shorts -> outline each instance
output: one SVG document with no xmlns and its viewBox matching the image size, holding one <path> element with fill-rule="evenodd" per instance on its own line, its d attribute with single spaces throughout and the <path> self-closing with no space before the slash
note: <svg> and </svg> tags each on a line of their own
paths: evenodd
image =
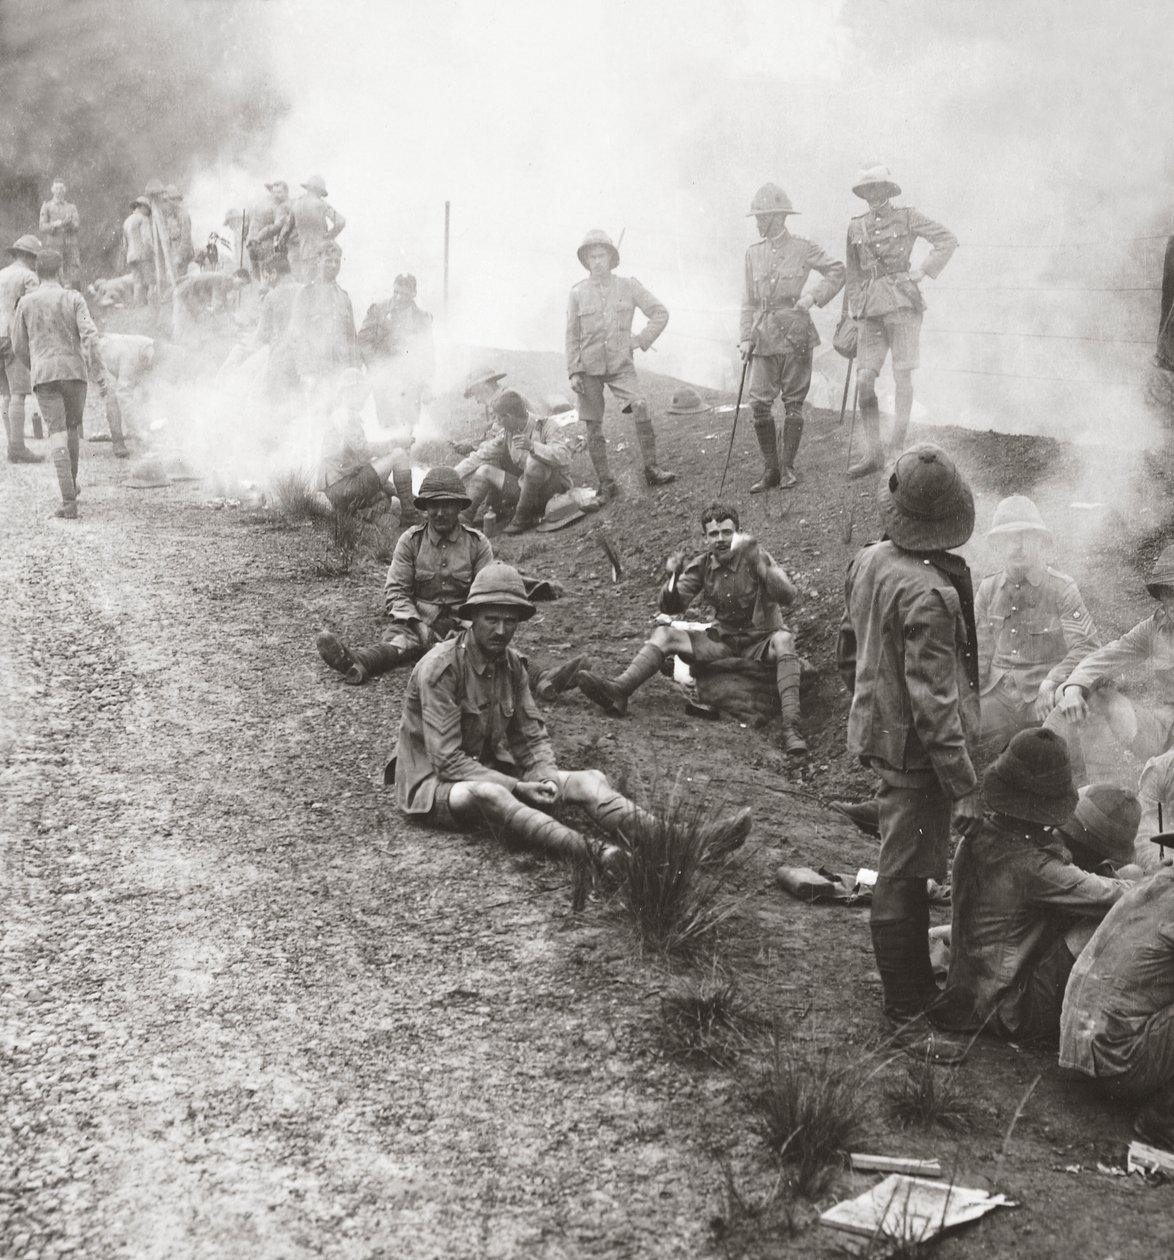
<svg viewBox="0 0 1174 1260">
<path fill-rule="evenodd" d="M 735 635 L 722 635 L 714 628 L 708 631 L 687 631 L 691 645 L 688 660 L 692 663 L 702 665 L 733 658 L 739 658 L 756 661 L 767 661 L 769 654 L 770 642 L 775 630 L 757 630 Z"/>
<path fill-rule="evenodd" d="M 324 488 L 324 493 L 336 510 L 358 510 L 371 506 L 383 497 L 383 483 L 372 465 L 368 464 L 343 476 Z"/>
<path fill-rule="evenodd" d="M 946 880 L 953 806 L 933 772 L 888 774 L 881 768 L 875 767 L 882 780 L 878 794 L 881 847 L 877 867 L 879 876 L 896 879 L 933 879 L 941 883 Z"/>
<path fill-rule="evenodd" d="M 579 396 L 578 414 L 581 420 L 587 424 L 602 421 L 605 410 L 604 388 L 605 384 L 615 399 L 628 406 L 644 405 L 644 395 L 640 388 L 634 365 L 629 364 L 616 372 L 605 375 L 586 375 L 582 377 L 583 391 Z"/>
<path fill-rule="evenodd" d="M 919 367 L 919 342 L 923 313 L 910 309 L 902 309 L 879 316 L 863 318 L 858 321 L 857 372 L 866 371 L 880 372 L 891 350 L 893 370 L 911 370 Z"/>
<path fill-rule="evenodd" d="M 444 829 L 457 831 L 466 829 L 465 825 L 457 821 L 452 812 L 449 802 L 450 794 L 455 784 L 449 781 L 442 781 L 437 783 L 435 789 L 432 808 L 422 819 L 430 825 Z"/>
<path fill-rule="evenodd" d="M 18 395 L 27 395 L 33 392 L 29 368 L 24 365 L 14 354 L 7 354 L 4 359 L 3 369 L 7 380 L 7 393 Z"/>
</svg>

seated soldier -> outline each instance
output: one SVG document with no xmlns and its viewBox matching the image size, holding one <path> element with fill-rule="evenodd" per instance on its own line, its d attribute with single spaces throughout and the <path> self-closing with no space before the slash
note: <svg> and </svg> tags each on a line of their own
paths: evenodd
<svg viewBox="0 0 1174 1260">
<path fill-rule="evenodd" d="M 485 366 L 473 369 L 468 375 L 462 397 L 482 406 L 484 421 L 482 437 L 476 442 L 455 440 L 450 443 L 461 457 L 473 457 L 480 444 L 501 432 L 501 427 L 494 418 L 490 405 L 493 399 L 502 389 L 501 383 L 506 374 L 498 372 L 492 367 Z M 477 469 L 479 461 L 467 463 L 463 460 L 456 468 L 464 480 Z"/>
<path fill-rule="evenodd" d="M 410 484 L 411 471 L 408 452 L 390 442 L 369 442 L 365 434 L 362 412 L 372 388 L 359 369 L 345 369 L 339 379 L 337 392 L 339 405 L 330 415 L 323 440 L 321 458 L 321 488 L 334 510 L 355 512 L 372 507 L 385 500 L 398 510 L 402 521 L 410 507 L 394 496 L 393 482 Z"/>
<path fill-rule="evenodd" d="M 531 695 L 524 659 L 509 646 L 519 624 L 534 615 L 520 575 L 512 567 L 497 562 L 480 570 L 459 613 L 471 626 L 428 652 L 414 667 L 405 698 L 395 758 L 387 777 L 394 780 L 397 805 L 411 820 L 459 831 L 486 824 L 514 842 L 561 856 L 576 858 L 592 856 L 609 866 L 621 859 L 622 849 L 614 844 L 591 841 L 544 812 L 561 803 L 580 806 L 602 830 L 613 836 L 652 820 L 632 802 L 613 789 L 603 773 L 595 769 L 564 771 L 556 766 L 550 740 Z M 705 843 L 735 848 L 751 830 L 751 810 L 746 808 L 711 825 Z"/>
<path fill-rule="evenodd" d="M 334 633 L 324 630 L 317 636 L 316 647 L 323 660 L 351 685 L 360 685 L 402 663 L 417 660 L 426 650 L 463 629 L 458 611 L 467 599 L 474 578 L 494 559 L 490 543 L 480 531 L 461 523 L 457 515 L 470 504 L 459 477 L 452 468 L 438 467 L 427 472 L 414 504 L 427 515 L 427 521 L 404 531 L 397 543 L 385 582 L 385 608 L 393 623 L 382 642 L 369 647 L 348 648 Z M 531 686 L 540 698 L 548 701 L 572 686 L 575 675 L 591 659 L 580 654 L 559 667 L 543 668 L 536 665 L 531 669 Z"/>
<path fill-rule="evenodd" d="M 1145 1143 L 1167 1150 L 1174 1149 L 1174 869 L 1166 866 L 1131 887 L 1112 907 L 1075 963 L 1065 990 L 1060 1026 L 1059 1065 L 1094 1079 L 1111 1098 L 1143 1104 L 1135 1119 L 1134 1131 Z"/>
<path fill-rule="evenodd" d="M 569 474 L 571 455 L 560 426 L 551 418 L 532 415 L 524 398 L 515 390 L 503 390 L 492 399 L 491 409 L 502 427 L 501 432 L 490 436 L 461 466 L 473 468 L 466 481 L 471 504 L 465 519 L 472 521 L 485 504 L 489 502 L 501 516 L 513 511 L 513 519 L 504 531 L 509 534 L 520 534 L 536 527 L 541 520 L 546 504 L 553 495 L 569 490 L 572 484 Z"/>
<path fill-rule="evenodd" d="M 1072 914 L 1099 919 L 1130 885 L 1124 881 L 1088 873 L 1069 860 L 1069 854 L 1048 828 L 1066 825 L 1078 804 L 1066 744 L 1056 733 L 1038 728 L 1018 733 L 984 774 L 982 792 L 986 816 L 976 835 L 962 839 L 955 856 L 952 875 L 951 955 L 945 990 L 927 1013 L 933 1024 L 952 1029 L 982 1029 L 1007 1039 L 1054 1038 L 1059 1022 L 1061 995 L 1071 957 L 1064 945 Z"/>
<path fill-rule="evenodd" d="M 799 731 L 800 664 L 793 635 L 783 623 L 781 608 L 792 604 L 797 591 L 784 569 L 750 535 L 739 535 L 739 517 L 736 508 L 714 502 L 702 511 L 701 524 L 707 548 L 686 564 L 683 552 L 673 553 L 665 564 L 669 576 L 659 592 L 658 610 L 669 615 L 684 612 L 700 594 L 714 609 L 718 622 L 707 631 L 690 631 L 659 625 L 620 677 L 609 679 L 583 671 L 576 680 L 583 694 L 614 716 L 625 716 L 629 698 L 639 686 L 659 673 L 666 657 L 671 654 L 701 665 L 735 657 L 774 663 L 782 717 L 782 742 L 786 753 L 804 753 L 808 748 Z"/>
<path fill-rule="evenodd" d="M 1049 716 L 1045 726 L 1064 733 L 1072 726 L 1089 729 L 1081 734 L 1086 763 L 1091 762 L 1096 741 L 1113 738 L 1141 760 L 1160 755 L 1174 745 L 1174 544 L 1163 549 L 1156 561 L 1145 590 L 1160 604 L 1153 614 L 1119 638 L 1090 653 L 1072 671 L 1060 689 L 1056 707 Z M 1152 685 L 1155 702 L 1151 707 L 1135 703 L 1111 685 L 1116 676 L 1131 668 L 1145 670 Z M 1111 773 L 1105 772 L 1094 777 L 1111 778 Z"/>
</svg>

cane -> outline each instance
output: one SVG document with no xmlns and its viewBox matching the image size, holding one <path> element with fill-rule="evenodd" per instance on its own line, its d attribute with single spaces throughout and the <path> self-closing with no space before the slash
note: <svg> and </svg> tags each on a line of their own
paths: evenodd
<svg viewBox="0 0 1174 1260">
<path fill-rule="evenodd" d="M 747 353 L 744 360 L 731 431 L 731 435 L 721 482 L 719 486 L 719 497 L 722 492 L 727 475 L 732 452 L 748 368 L 753 354 L 752 350 Z"/>
<path fill-rule="evenodd" d="M 858 411 L 858 380 L 857 388 L 853 395 L 853 411 L 848 440 L 845 473 L 844 507 L 846 513 L 841 533 L 843 545 L 850 545 L 853 537 L 855 503 L 854 498 L 849 502 L 848 496 L 852 494 L 852 487 L 846 476 L 847 470 L 851 465 L 852 444 Z M 848 383 L 846 378 L 844 401 L 845 410 L 846 404 Z M 848 379 L 851 375 L 851 361 L 848 363 Z"/>
</svg>

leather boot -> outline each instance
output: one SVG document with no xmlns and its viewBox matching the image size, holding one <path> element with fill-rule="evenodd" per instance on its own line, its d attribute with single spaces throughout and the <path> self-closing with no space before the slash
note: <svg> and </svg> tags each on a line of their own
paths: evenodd
<svg viewBox="0 0 1174 1260">
<path fill-rule="evenodd" d="M 776 663 L 776 685 L 780 701 L 782 724 L 782 743 L 784 751 L 790 754 L 806 753 L 808 746 L 799 732 L 800 712 L 800 703 L 799 699 L 801 668 L 798 656 L 793 651 L 779 657 Z"/>
<path fill-rule="evenodd" d="M 794 470 L 794 464 L 800 444 L 804 423 L 802 415 L 787 414 L 784 419 L 783 434 L 783 450 L 781 488 L 787 489 L 792 488 L 798 483 L 798 478 Z"/>
<path fill-rule="evenodd" d="M 641 685 L 658 674 L 664 661 L 664 654 L 659 647 L 650 642 L 644 644 L 623 673 L 615 680 L 605 679 L 590 671 L 582 671 L 575 677 L 578 687 L 588 698 L 614 716 L 626 716 L 628 697 Z"/>
<path fill-rule="evenodd" d="M 632 408 L 637 439 L 644 464 L 644 476 L 646 484 L 651 487 L 655 487 L 670 484 L 676 480 L 676 474 L 662 469 L 657 464 L 656 442 L 655 435 L 646 404 L 642 403 Z"/>
<path fill-rule="evenodd" d="M 316 636 L 316 647 L 319 654 L 324 661 L 332 670 L 345 675 L 350 668 L 355 664 L 354 658 L 339 638 L 330 631 L 324 630 Z"/>
<path fill-rule="evenodd" d="M 530 683 L 535 697 L 547 702 L 575 686 L 577 674 L 586 671 L 594 671 L 597 667 L 597 661 L 588 655 L 582 654 L 574 657 L 559 666 L 538 670 Z"/>
<path fill-rule="evenodd" d="M 856 479 L 882 470 L 884 466 L 884 454 L 880 436 L 880 423 L 879 404 L 875 397 L 861 402 L 859 418 L 864 445 L 864 450 L 847 470 L 847 479 Z"/>
<path fill-rule="evenodd" d="M 876 839 L 880 839 L 879 818 L 879 803 L 873 798 L 864 802 L 831 801 L 830 805 L 848 819 L 861 833 Z"/>
<path fill-rule="evenodd" d="M 540 522 L 545 502 L 543 491 L 544 485 L 532 477 L 524 475 L 521 481 L 519 498 L 512 519 L 502 532 L 508 535 L 518 535 L 534 529 Z"/>
<path fill-rule="evenodd" d="M 42 440 L 44 437 L 44 433 L 42 417 L 39 411 L 34 411 L 31 422 L 32 437 L 37 440 Z"/>
<path fill-rule="evenodd" d="M 37 463 L 44 462 L 44 457 L 29 450 L 25 443 L 25 417 L 26 395 L 13 394 L 6 399 L 5 420 L 7 435 L 7 447 L 8 463 Z"/>
<path fill-rule="evenodd" d="M 117 397 L 112 389 L 107 389 L 103 395 L 103 400 L 107 422 L 111 436 L 113 453 L 117 459 L 129 459 L 130 453 L 125 442 L 121 408 Z"/>
<path fill-rule="evenodd" d="M 617 484 L 612 477 L 600 478 L 598 497 L 601 505 L 605 505 L 619 497 L 619 489 Z"/>
<path fill-rule="evenodd" d="M 77 489 L 72 470 L 69 450 L 65 448 L 55 448 L 52 453 L 54 467 L 58 482 L 62 500 L 62 510 L 57 514 L 70 519 L 77 518 Z"/>
<path fill-rule="evenodd" d="M 749 835 L 753 824 L 753 812 L 751 807 L 746 806 L 729 815 L 725 815 L 703 826 L 700 835 L 702 851 L 711 862 L 720 859 L 742 847 Z"/>
<path fill-rule="evenodd" d="M 370 679 L 386 673 L 400 663 L 406 655 L 402 649 L 386 643 L 381 643 L 370 647 L 357 648 L 350 651 L 352 663 L 344 675 L 344 681 L 351 685 L 361 685 Z"/>
<path fill-rule="evenodd" d="M 80 459 L 80 430 L 76 427 L 70 427 L 67 431 L 67 443 L 72 477 L 74 482 L 74 498 L 78 496 L 78 488 L 77 481 Z"/>
<path fill-rule="evenodd" d="M 884 1015 L 895 1025 L 900 1026 L 920 1017 L 938 994 L 933 975 L 928 943 L 929 909 L 925 879 L 881 877 L 876 882 L 871 910 L 870 926 L 875 959 L 882 983 Z"/>
<path fill-rule="evenodd" d="M 780 485 L 781 477 L 778 451 L 777 428 L 768 407 L 764 415 L 756 410 L 754 417 L 754 430 L 764 461 L 764 475 L 750 487 L 750 494 L 757 494 Z"/>
<path fill-rule="evenodd" d="M 1166 1086 L 1163 1090 L 1138 1112 L 1134 1122 L 1134 1133 L 1146 1144 L 1167 1151 L 1174 1151 L 1174 1086 Z"/>
<path fill-rule="evenodd" d="M 607 442 L 602 430 L 602 421 L 586 422 L 587 434 L 587 450 L 594 469 L 602 486 L 606 482 L 614 485 L 608 462 Z"/>
</svg>

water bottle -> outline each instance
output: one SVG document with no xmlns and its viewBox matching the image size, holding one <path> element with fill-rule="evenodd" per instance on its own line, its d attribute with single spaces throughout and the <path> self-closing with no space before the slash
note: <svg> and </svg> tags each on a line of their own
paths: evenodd
<svg viewBox="0 0 1174 1260">
<path fill-rule="evenodd" d="M 482 525 L 482 531 L 486 537 L 491 539 L 495 537 L 497 532 L 497 514 L 492 508 L 488 508 L 484 514 Z"/>
</svg>

